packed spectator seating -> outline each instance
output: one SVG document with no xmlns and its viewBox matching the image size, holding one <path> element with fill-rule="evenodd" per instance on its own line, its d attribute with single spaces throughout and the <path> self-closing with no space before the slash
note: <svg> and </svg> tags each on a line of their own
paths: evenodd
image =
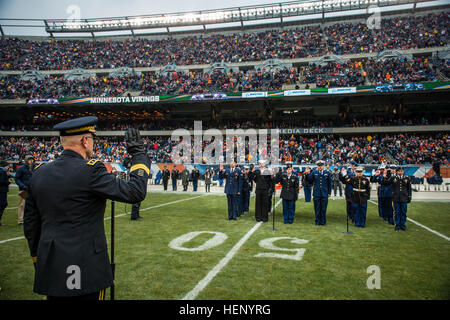
<svg viewBox="0 0 450 320">
<path fill-rule="evenodd" d="M 177 72 L 165 74 L 151 73 L 145 73 L 140 76 L 134 75 L 118 77 L 95 77 L 82 80 L 67 80 L 60 76 L 54 76 L 48 77 L 43 80 L 20 80 L 20 76 L 10 76 L 0 80 L 0 99 L 59 98 L 94 97 L 100 97 L 105 96 L 110 97 L 121 96 L 128 92 L 137 92 L 141 95 L 192 94 L 200 93 L 263 90 L 280 90 L 283 84 L 292 84 L 296 82 L 298 77 L 296 68 L 285 68 L 272 72 L 261 70 L 256 70 L 245 72 L 215 72 L 209 73 L 193 72 L 185 73 Z"/>
<path fill-rule="evenodd" d="M 450 21 L 448 11 L 433 14 L 387 18 L 382 20 L 380 29 L 370 30 L 365 23 L 337 23 L 324 27 L 319 25 L 300 27 L 293 29 L 227 34 L 213 34 L 206 36 L 194 36 L 154 40 L 148 39 L 138 39 L 95 41 L 71 40 L 56 40 L 38 41 L 13 38 L 1 38 L 0 43 L 0 70 L 67 70 L 79 68 L 90 69 L 106 69 L 122 67 L 160 67 L 169 64 L 185 65 L 208 64 L 221 61 L 230 62 L 261 61 L 274 58 L 279 59 L 289 59 L 321 56 L 327 53 L 341 54 L 379 52 L 385 49 L 410 49 L 430 47 L 440 47 L 448 45 Z"/>
<path fill-rule="evenodd" d="M 402 165 L 411 164 L 430 164 L 437 159 L 443 164 L 448 164 L 450 159 L 449 148 L 450 137 L 446 133 L 432 134 L 412 134 L 386 134 L 347 136 L 334 135 L 312 136 L 302 136 L 298 135 L 282 136 L 279 142 L 280 163 L 291 162 L 295 164 L 313 163 L 319 159 L 324 160 L 329 164 L 346 163 L 353 160 L 359 163 L 374 164 L 394 158 Z M 49 161 L 55 159 L 63 149 L 59 144 L 59 138 L 31 137 L 0 137 L 0 158 L 12 161 L 22 161 L 27 154 L 33 155 L 37 161 Z M 115 163 L 121 163 L 126 155 L 126 149 L 123 137 L 97 137 L 94 149 L 95 157 L 106 162 Z M 167 137 L 146 137 L 145 142 L 150 159 L 155 163 L 170 163 L 172 148 L 178 143 Z M 225 160 L 226 142 L 222 145 Z M 211 141 L 203 141 L 203 149 L 207 144 Z"/>
<path fill-rule="evenodd" d="M 147 73 L 117 77 L 94 77 L 81 80 L 68 80 L 60 76 L 51 76 L 41 80 L 20 80 L 19 76 L 11 75 L 0 80 L 0 99 L 61 98 L 100 97 L 106 96 L 111 97 L 123 96 L 128 92 L 137 92 L 141 95 L 192 94 L 203 93 L 281 90 L 284 85 L 295 85 L 299 83 L 315 83 L 317 87 L 343 87 L 370 84 L 374 85 L 400 82 L 405 83 L 438 81 L 437 70 L 447 76 L 449 72 L 449 61 L 435 60 L 432 68 L 427 58 L 391 58 L 383 61 L 378 61 L 374 59 L 355 60 L 349 60 L 344 63 L 329 62 L 325 65 L 312 64 L 298 68 L 285 68 L 274 71 L 262 70 L 256 70 L 233 72 L 198 72 L 192 71 L 188 73 L 176 72 L 164 74 L 152 73 Z"/>
</svg>

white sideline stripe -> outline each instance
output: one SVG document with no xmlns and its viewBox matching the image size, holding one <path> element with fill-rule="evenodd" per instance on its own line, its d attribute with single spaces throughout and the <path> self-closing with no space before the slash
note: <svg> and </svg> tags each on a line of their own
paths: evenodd
<svg viewBox="0 0 450 320">
<path fill-rule="evenodd" d="M 25 239 L 25 237 L 23 236 L 19 237 L 18 237 L 4 240 L 0 241 L 0 244 L 5 243 L 11 241 L 23 239 Z"/>
<path fill-rule="evenodd" d="M 191 197 L 193 198 L 182 199 L 154 206 L 145 208 L 144 209 L 140 209 L 140 211 L 143 211 L 152 209 L 168 205 L 184 201 L 195 199 L 197 198 L 207 196 L 205 195 L 199 195 L 201 196 Z M 1 244 L 11 241 L 23 239 L 25 239 L 25 237 L 23 235 L 22 237 L 18 237 L 4 240 L 1 240 L 0 243 Z M 126 215 L 125 213 L 123 214 L 116 215 L 113 217 L 120 217 Z M 107 217 L 103 220 L 107 220 L 111 219 L 111 217 Z"/>
<path fill-rule="evenodd" d="M 227 254 L 199 283 L 189 292 L 181 300 L 194 300 L 198 295 L 212 280 L 229 262 L 240 248 L 248 239 L 264 222 L 257 222 L 238 242 Z M 275 205 L 275 209 L 282 200 L 281 198 Z"/>
<path fill-rule="evenodd" d="M 195 197 L 183 199 L 178 200 L 162 204 L 138 210 L 141 212 L 142 211 L 150 210 L 156 208 L 162 207 L 168 205 L 177 203 L 189 200 L 195 199 L 200 197 L 207 196 L 205 195 L 201 195 Z M 120 215 L 114 215 L 114 217 L 119 217 L 124 216 L 130 212 L 126 212 L 128 213 L 118 214 Z M 107 217 L 103 220 L 107 220 L 111 219 L 111 217 Z"/>
<path fill-rule="evenodd" d="M 432 233 L 433 233 L 443 238 L 448 241 L 450 241 L 450 238 L 428 227 L 424 225 L 423 225 L 416 221 L 408 217 L 407 216 L 407 220 L 408 220 L 421 227 Z M 376 205 L 378 205 L 378 203 L 371 200 L 367 200 L 370 202 Z"/>
</svg>

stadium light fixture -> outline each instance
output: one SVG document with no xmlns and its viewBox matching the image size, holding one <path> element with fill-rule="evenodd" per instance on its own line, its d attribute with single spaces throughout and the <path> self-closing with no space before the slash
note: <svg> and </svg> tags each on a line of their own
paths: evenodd
<svg viewBox="0 0 450 320">
<path fill-rule="evenodd" d="M 308 15 L 312 13 L 334 12 L 363 9 L 374 3 L 380 7 L 404 4 L 413 4 L 419 2 L 425 2 L 431 0 L 300 0 L 298 1 L 291 1 L 283 3 L 229 8 L 214 10 L 204 10 L 191 12 L 135 16 L 112 18 L 90 19 L 72 21 L 68 21 L 64 19 L 54 19 L 46 20 L 46 31 L 51 34 L 53 33 L 82 32 L 94 32 L 126 30 L 177 27 L 212 24 L 219 23 L 228 23 L 240 21 L 242 23 L 249 21 Z"/>
</svg>

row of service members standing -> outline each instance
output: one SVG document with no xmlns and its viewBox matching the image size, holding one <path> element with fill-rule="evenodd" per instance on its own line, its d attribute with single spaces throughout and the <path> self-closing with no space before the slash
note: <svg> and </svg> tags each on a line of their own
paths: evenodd
<svg viewBox="0 0 450 320">
<path fill-rule="evenodd" d="M 410 178 L 403 175 L 403 169 L 399 168 L 396 175 L 385 174 L 381 176 L 378 172 L 370 180 L 363 175 L 363 167 L 356 167 L 356 163 L 352 162 L 351 167 L 346 170 L 342 168 L 338 175 L 339 179 L 345 186 L 346 205 L 347 215 L 352 221 L 356 227 L 364 228 L 366 224 L 367 208 L 367 203 L 370 199 L 371 181 L 380 183 L 379 195 L 384 193 L 385 189 L 392 190 L 392 198 L 378 203 L 381 212 L 388 212 L 383 215 L 385 220 L 395 225 L 395 230 L 405 230 L 407 205 L 411 200 L 411 183 Z M 258 170 L 253 169 L 244 173 L 233 162 L 229 169 L 224 170 L 222 166 L 219 173 L 221 178 L 226 180 L 225 191 L 227 195 L 228 209 L 228 220 L 234 220 L 242 214 L 239 204 L 244 176 L 246 183 L 256 183 L 255 194 L 255 221 L 267 222 L 271 204 L 271 199 L 277 183 L 281 183 L 281 192 L 280 197 L 283 202 L 283 213 L 284 223 L 293 223 L 295 212 L 295 203 L 298 198 L 299 186 L 299 177 L 294 173 L 291 165 L 287 165 L 285 174 L 279 171 L 276 175 L 266 168 L 264 162 L 260 162 L 260 166 Z M 331 195 L 333 184 L 332 173 L 324 168 L 324 161 L 317 161 L 317 169 L 313 170 L 307 167 L 302 176 L 302 184 L 305 194 L 305 202 L 310 202 L 313 197 L 315 216 L 315 224 L 321 226 L 326 225 L 326 216 L 328 204 L 328 200 Z M 393 203 L 394 217 L 384 208 Z M 249 197 L 244 197 L 248 201 Z"/>
<path fill-rule="evenodd" d="M 404 175 L 404 169 L 401 167 L 392 166 L 380 166 L 372 178 L 373 181 L 378 183 L 379 185 L 377 189 L 378 201 L 378 206 L 379 216 L 393 226 L 396 231 L 401 230 L 406 231 L 407 207 L 408 203 L 410 203 L 412 198 L 412 187 L 411 178 Z"/>
<path fill-rule="evenodd" d="M 56 160 L 40 166 L 34 171 L 29 183 L 24 213 L 24 233 L 35 269 L 34 292 L 45 295 L 50 299 L 72 298 L 83 299 L 104 299 L 105 289 L 113 285 L 113 276 L 108 254 L 104 225 L 104 217 L 107 199 L 130 203 L 139 203 L 145 199 L 147 192 L 147 182 L 150 172 L 150 162 L 145 153 L 142 140 L 138 130 L 128 129 L 125 135 L 127 152 L 130 156 L 129 181 L 118 179 L 112 173 L 108 173 L 104 164 L 99 160 L 91 159 L 96 133 L 94 126 L 98 119 L 94 117 L 85 117 L 67 121 L 56 125 L 54 129 L 60 131 L 61 141 L 64 151 Z M 227 180 L 226 192 L 229 206 L 229 219 L 234 220 L 239 212 L 247 211 L 252 182 L 256 182 L 256 199 L 255 218 L 260 221 L 267 221 L 270 204 L 270 198 L 275 189 L 275 183 L 281 182 L 285 222 L 293 221 L 293 214 L 298 196 L 298 177 L 292 174 L 292 167 L 287 168 L 287 173 L 273 175 L 262 162 L 259 169 L 250 171 L 247 167 L 244 173 L 233 163 L 229 169 L 225 170 L 221 167 L 220 175 Z M 305 172 L 307 182 L 312 183 L 317 223 L 326 221 L 326 205 L 331 192 L 331 180 L 330 173 L 323 169 L 323 163 L 318 163 L 318 170 L 311 172 Z M 397 175 L 384 175 L 380 182 L 384 185 L 392 185 L 394 208 L 396 212 L 395 224 L 401 226 L 406 217 L 406 203 L 411 202 L 411 187 L 409 178 L 404 177 L 402 170 L 397 170 Z M 356 189 L 352 193 L 366 191 L 368 186 L 347 175 L 342 174 L 342 179 Z M 238 198 L 241 194 L 247 197 L 240 210 Z"/>
</svg>

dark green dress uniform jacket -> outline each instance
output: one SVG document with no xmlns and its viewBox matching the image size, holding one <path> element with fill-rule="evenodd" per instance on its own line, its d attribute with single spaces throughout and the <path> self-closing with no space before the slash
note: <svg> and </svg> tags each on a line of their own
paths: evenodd
<svg viewBox="0 0 450 320">
<path fill-rule="evenodd" d="M 129 183 L 117 178 L 113 174 L 108 173 L 103 163 L 97 160 L 87 161 L 74 151 L 65 150 L 57 160 L 41 166 L 33 173 L 25 206 L 24 219 L 24 231 L 33 259 L 36 263 L 34 292 L 52 296 L 75 296 L 96 292 L 112 286 L 113 278 L 107 248 L 104 226 L 104 216 L 107 199 L 130 203 L 138 203 L 145 199 L 150 165 L 146 155 L 137 155 L 132 158 Z M 69 278 L 74 275 L 74 268 L 78 268 L 80 277 L 79 285 L 74 287 Z"/>
<path fill-rule="evenodd" d="M 286 172 L 282 174 L 278 174 L 276 177 L 276 183 L 281 183 L 282 187 L 280 197 L 285 200 L 296 200 L 298 199 L 299 187 L 299 178 L 294 172 L 289 178 Z"/>
</svg>

